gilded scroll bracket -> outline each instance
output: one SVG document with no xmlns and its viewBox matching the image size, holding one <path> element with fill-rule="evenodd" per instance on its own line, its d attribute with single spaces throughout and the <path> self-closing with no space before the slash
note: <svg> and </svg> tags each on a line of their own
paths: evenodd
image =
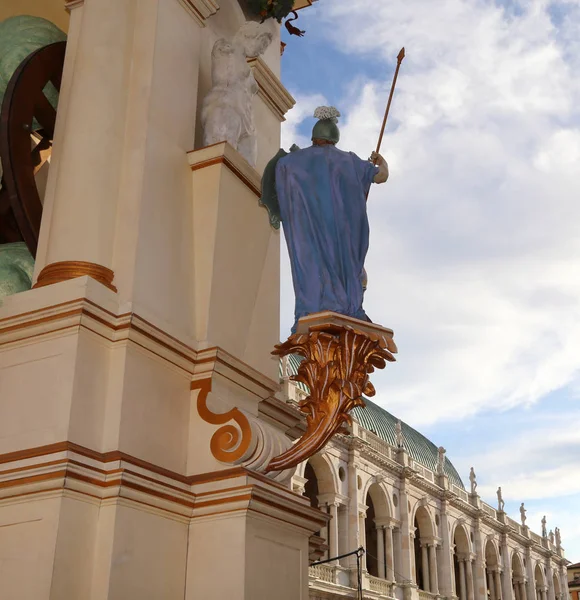
<svg viewBox="0 0 580 600">
<path fill-rule="evenodd" d="M 387 362 L 394 362 L 397 348 L 393 340 L 393 330 L 328 311 L 307 316 L 299 321 L 297 333 L 290 336 L 287 341 L 276 346 L 272 354 L 282 357 L 291 354 L 298 354 L 304 358 L 293 380 L 305 384 L 310 389 L 310 395 L 299 403 L 299 409 L 306 414 L 307 428 L 303 436 L 289 449 L 271 460 L 265 471 L 279 471 L 292 468 L 320 451 L 335 434 L 345 430 L 345 426 L 352 423 L 351 410 L 357 406 L 364 406 L 363 395 L 375 396 L 375 388 L 369 380 L 369 374 L 375 370 L 384 368 Z"/>
</svg>

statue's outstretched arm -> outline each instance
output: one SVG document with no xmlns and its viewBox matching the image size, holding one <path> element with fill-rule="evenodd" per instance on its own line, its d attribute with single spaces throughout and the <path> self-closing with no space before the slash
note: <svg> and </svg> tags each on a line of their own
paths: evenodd
<svg viewBox="0 0 580 600">
<path fill-rule="evenodd" d="M 384 183 L 388 180 L 389 174 L 388 164 L 384 158 L 379 154 L 374 151 L 371 155 L 371 161 L 375 163 L 379 168 L 378 172 L 373 179 L 374 183 L 380 184 Z"/>
</svg>

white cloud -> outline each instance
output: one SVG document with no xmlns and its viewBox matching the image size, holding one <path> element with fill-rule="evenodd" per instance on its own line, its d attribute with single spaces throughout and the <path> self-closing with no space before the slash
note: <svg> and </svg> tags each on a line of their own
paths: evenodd
<svg viewBox="0 0 580 600">
<path fill-rule="evenodd" d="M 372 377 L 378 390 L 377 401 L 415 425 L 462 418 L 481 410 L 500 409 L 533 403 L 549 392 L 567 386 L 578 386 L 580 323 L 580 179 L 577 174 L 580 157 L 580 62 L 572 50 L 578 49 L 578 23 L 566 18 L 567 10 L 580 16 L 579 3 L 552 3 L 534 0 L 503 6 L 481 0 L 413 1 L 332 0 L 319 9 L 327 23 L 320 31 L 330 37 L 336 52 L 357 53 L 376 64 L 377 81 L 359 82 L 359 93 L 350 92 L 343 105 L 342 146 L 365 156 L 374 148 L 396 54 L 404 44 L 408 55 L 403 64 L 384 148 L 391 170 L 390 182 L 373 190 L 368 203 L 372 233 L 367 265 L 370 285 L 364 305 L 372 319 L 394 328 L 400 351 L 398 362 Z M 289 326 L 292 301 L 284 294 L 285 322 Z M 290 128 L 293 138 L 302 115 L 297 115 Z M 555 7 L 562 11 L 558 20 L 550 17 Z"/>
<path fill-rule="evenodd" d="M 546 514 L 548 530 L 558 526 L 562 531 L 563 543 L 568 559 L 577 560 L 580 556 L 580 525 L 577 515 L 577 508 L 580 503 L 580 437 L 578 433 L 579 407 L 566 414 L 535 415 L 531 413 L 512 416 L 513 433 L 501 440 L 478 440 L 479 444 L 466 444 L 465 451 L 451 458 L 461 472 L 466 472 L 472 464 L 475 468 L 478 484 L 477 492 L 483 500 L 496 508 L 496 489 L 501 484 L 507 512 L 515 521 L 520 522 L 519 505 L 523 500 L 528 511 L 526 524 L 537 533 L 541 533 L 541 517 Z"/>
</svg>

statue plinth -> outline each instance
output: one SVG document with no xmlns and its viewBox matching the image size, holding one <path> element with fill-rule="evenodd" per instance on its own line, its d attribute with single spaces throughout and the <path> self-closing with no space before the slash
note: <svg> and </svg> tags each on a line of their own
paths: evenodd
<svg viewBox="0 0 580 600">
<path fill-rule="evenodd" d="M 355 406 L 365 406 L 363 395 L 372 396 L 376 393 L 368 375 L 376 368 L 383 369 L 387 362 L 395 362 L 393 354 L 397 352 L 391 329 L 328 311 L 313 314 L 299 320 L 297 332 L 289 337 L 287 341 L 276 346 L 272 354 L 282 356 L 296 354 L 305 357 L 293 379 L 308 386 L 311 394 L 299 404 L 301 411 L 307 415 L 307 428 L 305 434 L 287 451 L 271 460 L 266 471 L 279 471 L 293 467 L 320 451 L 335 434 L 344 430 L 344 425 L 353 423 L 349 413 Z"/>
</svg>

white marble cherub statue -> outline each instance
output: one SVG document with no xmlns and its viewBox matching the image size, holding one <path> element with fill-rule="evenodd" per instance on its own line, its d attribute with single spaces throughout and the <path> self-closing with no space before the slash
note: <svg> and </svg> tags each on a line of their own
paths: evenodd
<svg viewBox="0 0 580 600">
<path fill-rule="evenodd" d="M 221 38 L 215 42 L 212 52 L 212 87 L 202 103 L 201 120 L 203 131 L 203 142 L 205 146 L 225 141 L 238 150 L 251 166 L 255 167 L 257 159 L 257 142 L 253 106 L 253 98 L 258 92 L 258 87 L 251 68 L 247 62 L 247 58 L 257 57 L 263 54 L 271 43 L 273 38 L 273 30 L 268 22 L 261 24 L 249 20 L 241 27 L 232 40 Z"/>
</svg>

